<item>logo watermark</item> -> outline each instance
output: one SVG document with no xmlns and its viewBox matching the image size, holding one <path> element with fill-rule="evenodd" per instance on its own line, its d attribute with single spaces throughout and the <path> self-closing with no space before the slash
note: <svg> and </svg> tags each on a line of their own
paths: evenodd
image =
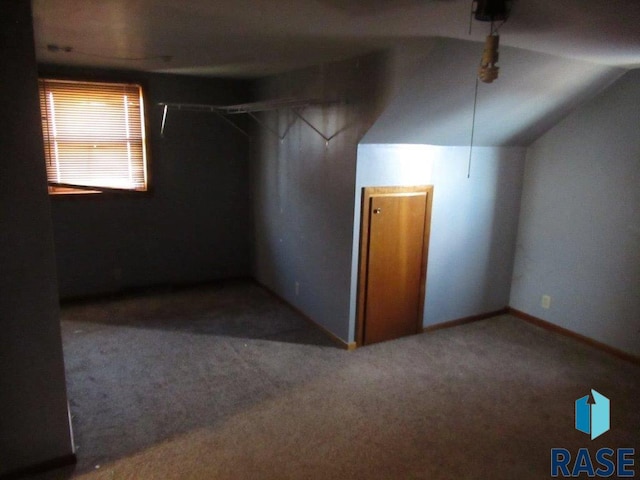
<svg viewBox="0 0 640 480">
<path fill-rule="evenodd" d="M 551 477 L 577 477 L 584 473 L 589 477 L 611 477 L 615 475 L 619 478 L 635 478 L 635 448 L 599 448 L 593 458 L 588 448 L 579 448 L 574 457 L 568 449 L 562 448 L 551 448 Z M 592 441 L 610 430 L 610 400 L 605 396 L 591 388 L 591 394 L 581 397 L 575 401 L 575 429 L 589 435 Z"/>
</svg>

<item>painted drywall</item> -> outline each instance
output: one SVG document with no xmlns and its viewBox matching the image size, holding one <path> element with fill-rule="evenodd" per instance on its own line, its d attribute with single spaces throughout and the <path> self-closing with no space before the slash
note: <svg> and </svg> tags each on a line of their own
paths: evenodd
<svg viewBox="0 0 640 480">
<path fill-rule="evenodd" d="M 471 135 L 477 68 L 483 49 L 482 43 L 443 38 L 422 44 L 414 44 L 411 49 L 410 64 L 402 61 L 402 50 L 393 54 L 397 59 L 392 65 L 395 72 L 388 77 L 393 80 L 393 91 L 398 92 L 384 112 L 364 137 L 362 143 L 385 144 L 391 143 L 440 145 L 445 146 L 468 145 Z M 527 146 L 582 102 L 591 97 L 625 72 L 621 69 L 572 60 L 510 47 L 500 47 L 500 76 L 493 84 L 479 83 L 474 138 L 474 144 L 480 146 Z"/>
<path fill-rule="evenodd" d="M 427 326 L 465 317 L 494 311 L 508 306 L 524 164 L 525 149 L 516 147 L 475 147 L 473 151 L 469 178 L 469 148 L 422 145 L 377 145 L 363 144 L 358 147 L 352 256 L 352 275 L 350 309 L 350 339 L 354 339 L 356 306 L 358 256 L 361 215 L 361 188 L 368 186 L 391 186 L 434 185 L 434 190 L 427 274 L 427 284 L 423 325 Z"/>
<path fill-rule="evenodd" d="M 61 339 L 58 318 L 59 309 L 50 207 L 47 191 L 41 128 L 39 122 L 39 107 L 36 67 L 29 0 L 4 2 L 0 22 L 0 102 L 9 114 L 4 116 L 0 138 L 0 271 L 0 390 L 0 475 L 71 455 L 73 450 L 68 414 Z"/>
<path fill-rule="evenodd" d="M 65 298 L 115 292 L 137 287 L 196 283 L 224 278 L 249 276 L 251 272 L 251 224 L 248 162 L 249 140 L 213 113 L 169 110 L 163 139 L 160 134 L 163 113 L 157 102 L 212 104 L 216 105 L 233 104 L 248 101 L 250 92 L 249 85 L 244 82 L 122 72 L 63 70 L 43 65 L 40 75 L 139 81 L 146 89 L 146 104 L 150 145 L 150 192 L 146 194 L 123 195 L 111 194 L 51 197 L 61 297 Z M 245 128 L 246 118 L 238 117 L 233 119 Z"/>
<path fill-rule="evenodd" d="M 303 116 L 326 136 L 337 135 L 328 143 L 310 127 L 287 110 L 262 114 L 260 120 L 282 136 L 290 125 L 282 141 L 268 129 L 257 126 L 257 139 L 252 161 L 252 175 L 255 234 L 255 275 L 258 280 L 320 325 L 344 341 L 348 340 L 352 234 L 357 143 L 380 111 L 379 99 L 385 96 L 379 92 L 381 67 L 379 57 L 374 55 L 321 66 L 267 79 L 260 84 L 260 99 L 312 97 L 339 103 L 304 109 Z"/>
<path fill-rule="evenodd" d="M 535 142 L 528 151 L 510 306 L 634 355 L 640 355 L 640 188 L 640 69 L 628 73 L 603 93 L 577 110 Z M 551 295 L 551 304 L 548 310 L 541 307 L 541 295 Z"/>
</svg>

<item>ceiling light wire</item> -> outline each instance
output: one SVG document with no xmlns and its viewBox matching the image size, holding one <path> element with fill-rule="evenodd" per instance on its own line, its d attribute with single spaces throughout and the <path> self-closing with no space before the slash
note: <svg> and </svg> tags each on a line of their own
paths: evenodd
<svg viewBox="0 0 640 480">
<path fill-rule="evenodd" d="M 490 21 L 490 33 L 485 42 L 485 50 L 480 63 L 480 67 L 475 79 L 475 88 L 469 154 L 467 174 L 467 178 L 470 178 L 474 142 L 479 82 L 481 80 L 485 83 L 491 83 L 497 78 L 499 68 L 495 65 L 498 60 L 499 30 L 508 21 L 510 10 L 510 6 L 507 0 L 504 3 L 502 9 L 495 10 L 496 4 L 487 11 L 489 4 L 488 0 L 485 3 L 480 0 L 471 0 L 471 15 L 469 29 L 469 35 L 471 35 L 474 16 L 478 20 L 487 22 Z M 496 26 L 495 19 L 503 21 Z"/>
<path fill-rule="evenodd" d="M 471 134 L 469 156 L 468 163 L 467 178 L 470 178 L 471 167 L 473 147 L 474 138 L 475 130 L 475 124 L 477 103 L 479 84 L 479 80 L 476 75 L 475 85 L 475 89 L 473 109 Z"/>
<path fill-rule="evenodd" d="M 475 13 L 474 7 L 475 1 L 476 0 L 472 0 L 471 7 L 470 16 L 469 29 L 468 34 L 471 35 L 472 33 L 473 18 Z"/>
</svg>

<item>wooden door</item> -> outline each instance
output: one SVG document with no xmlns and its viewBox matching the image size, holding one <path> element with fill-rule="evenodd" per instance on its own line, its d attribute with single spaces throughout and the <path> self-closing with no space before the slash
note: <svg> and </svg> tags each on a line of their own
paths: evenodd
<svg viewBox="0 0 640 480">
<path fill-rule="evenodd" d="M 410 187 L 365 188 L 363 196 L 359 293 L 358 344 L 370 344 L 421 332 L 425 288 L 426 268 L 432 187 Z"/>
</svg>

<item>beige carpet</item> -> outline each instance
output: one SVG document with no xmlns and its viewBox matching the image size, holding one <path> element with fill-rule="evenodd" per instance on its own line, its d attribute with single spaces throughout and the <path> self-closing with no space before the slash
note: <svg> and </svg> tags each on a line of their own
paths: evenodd
<svg viewBox="0 0 640 480">
<path fill-rule="evenodd" d="M 59 471 L 38 479 L 123 479 L 549 479 L 551 447 L 562 447 L 574 452 L 579 448 L 626 447 L 640 448 L 640 367 L 507 316 L 389 342 L 347 352 L 337 348 L 301 317 L 252 283 L 234 282 L 203 288 L 67 306 L 63 310 L 63 333 L 69 390 L 79 461 L 75 471 Z M 574 429 L 574 402 L 593 388 L 611 399 L 611 431 L 594 440 Z"/>
</svg>

